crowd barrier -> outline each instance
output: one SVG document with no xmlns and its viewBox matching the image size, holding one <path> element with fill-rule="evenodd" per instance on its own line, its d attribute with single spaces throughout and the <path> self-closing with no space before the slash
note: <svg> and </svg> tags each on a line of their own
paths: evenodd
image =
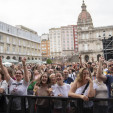
<svg viewBox="0 0 113 113">
<path fill-rule="evenodd" d="M 12 108 L 12 102 L 14 101 L 11 101 L 15 98 L 19 97 L 21 100 L 21 113 L 38 113 L 38 111 L 36 111 L 36 107 L 37 107 L 35 103 L 37 99 L 47 99 L 49 102 L 49 109 L 50 113 L 52 113 L 53 105 L 55 100 L 61 100 L 62 102 L 62 113 L 68 113 L 67 108 L 67 103 L 70 103 L 71 109 L 69 110 L 74 110 L 70 112 L 73 113 L 83 113 L 84 111 L 84 101 L 81 99 L 66 97 L 54 97 L 50 96 L 52 97 L 35 96 L 30 95 L 26 96 L 14 95 L 10 95 L 2 94 L 1 93 L 0 98 L 3 97 L 6 99 L 7 104 L 4 104 L 5 110 L 5 111 L 0 112 L 1 113 L 13 113 L 11 112 Z M 113 98 L 90 98 L 88 102 L 89 102 L 89 110 L 90 108 L 93 109 L 94 105 L 95 101 L 96 103 L 101 101 L 102 102 L 106 101 L 107 102 L 112 101 L 113 103 Z M 26 99 L 28 102 L 28 108 L 26 108 Z M 3 105 L 3 102 L 2 103 Z"/>
</svg>

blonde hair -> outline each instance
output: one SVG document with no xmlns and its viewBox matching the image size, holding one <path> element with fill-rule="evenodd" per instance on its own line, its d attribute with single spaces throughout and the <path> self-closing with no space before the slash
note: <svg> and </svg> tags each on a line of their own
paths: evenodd
<svg viewBox="0 0 113 113">
<path fill-rule="evenodd" d="M 79 82 L 82 82 L 83 80 L 83 72 L 84 70 L 88 70 L 90 75 L 90 79 L 91 77 L 91 73 L 89 69 L 87 68 L 81 68 L 79 71 L 79 72 L 76 79 L 75 80 Z"/>
</svg>

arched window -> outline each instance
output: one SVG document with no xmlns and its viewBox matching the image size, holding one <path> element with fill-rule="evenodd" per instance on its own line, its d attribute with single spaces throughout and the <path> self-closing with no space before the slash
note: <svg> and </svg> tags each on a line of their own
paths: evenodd
<svg viewBox="0 0 113 113">
<path fill-rule="evenodd" d="M 18 61 L 19 59 L 19 61 L 20 63 L 22 58 L 20 57 L 19 57 Z"/>
<path fill-rule="evenodd" d="M 16 60 L 16 57 L 14 55 L 12 59 Z"/>
<path fill-rule="evenodd" d="M 30 60 L 29 56 L 28 59 L 29 60 Z"/>
<path fill-rule="evenodd" d="M 10 56 L 7 56 L 6 59 L 10 59 Z"/>
</svg>

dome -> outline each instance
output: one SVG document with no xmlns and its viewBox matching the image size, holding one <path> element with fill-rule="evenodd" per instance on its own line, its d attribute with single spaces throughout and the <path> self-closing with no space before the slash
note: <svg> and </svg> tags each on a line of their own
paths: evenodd
<svg viewBox="0 0 113 113">
<path fill-rule="evenodd" d="M 86 24 L 92 24 L 92 19 L 90 13 L 86 10 L 86 6 L 83 0 L 83 3 L 81 7 L 82 8 L 82 12 L 79 14 L 78 18 L 77 25 Z"/>
</svg>

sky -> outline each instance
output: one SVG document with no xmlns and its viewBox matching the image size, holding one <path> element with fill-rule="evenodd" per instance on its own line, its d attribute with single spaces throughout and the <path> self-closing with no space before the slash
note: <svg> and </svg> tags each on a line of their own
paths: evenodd
<svg viewBox="0 0 113 113">
<path fill-rule="evenodd" d="M 45 33 L 49 33 L 49 29 L 54 28 L 58 28 L 62 26 L 73 25 L 77 25 L 77 23 L 78 15 L 79 15 L 81 11 L 81 7 L 83 0 L 0 0 L 0 21 L 1 21 L 8 24 L 13 26 L 18 25 L 22 25 L 34 30 L 35 31 L 41 36 L 41 35 Z M 94 27 L 98 27 L 105 26 L 113 25 L 113 0 L 84 0 L 87 7 L 87 10 L 91 15 L 93 21 Z"/>
</svg>

